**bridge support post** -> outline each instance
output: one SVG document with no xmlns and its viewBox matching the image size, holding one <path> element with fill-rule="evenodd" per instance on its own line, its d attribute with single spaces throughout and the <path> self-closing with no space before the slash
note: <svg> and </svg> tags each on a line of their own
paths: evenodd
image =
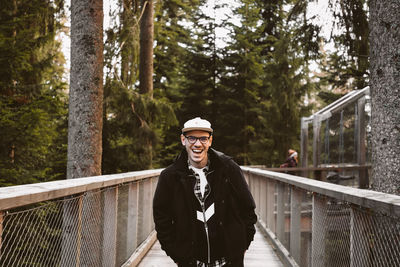
<svg viewBox="0 0 400 267">
<path fill-rule="evenodd" d="M 366 100 L 365 96 L 358 100 L 357 107 L 357 117 L 356 124 L 357 130 L 356 128 L 357 134 L 357 162 L 359 166 L 364 166 L 366 163 L 366 134 L 365 111 L 365 106 Z M 364 189 L 369 188 L 369 182 L 367 173 L 367 169 L 359 169 L 359 187 Z"/>
<path fill-rule="evenodd" d="M 300 144 L 301 146 L 300 151 L 301 155 L 301 166 L 304 168 L 308 167 L 308 127 L 309 125 L 307 121 L 306 123 L 306 118 L 302 117 L 301 120 L 301 134 L 300 138 L 301 142 Z M 303 177 L 308 177 L 309 174 L 308 171 L 303 171 L 302 174 Z"/>
<path fill-rule="evenodd" d="M 302 196 L 302 192 L 294 187 L 291 187 L 291 207 L 290 230 L 290 253 L 299 266 L 301 261 L 300 255 L 301 256 L 300 252 L 301 246 L 301 210 Z"/>
<path fill-rule="evenodd" d="M 283 244 L 285 244 L 284 239 L 285 241 L 285 197 L 284 199 L 285 193 L 285 186 L 282 182 L 277 184 L 278 189 L 277 200 L 277 217 L 276 234 L 279 241 Z"/>
<path fill-rule="evenodd" d="M 320 164 L 320 136 L 321 120 L 321 116 L 319 115 L 314 115 L 313 122 L 313 166 L 317 168 Z M 321 180 L 321 172 L 319 171 L 315 171 L 314 174 L 314 178 L 317 180 Z"/>
<path fill-rule="evenodd" d="M 103 220 L 103 226 L 102 265 L 103 267 L 112 266 L 116 266 L 116 256 L 117 234 L 117 222 L 118 200 L 118 187 L 117 187 L 104 191 Z"/>
<path fill-rule="evenodd" d="M 153 215 L 153 197 L 155 193 L 158 181 L 158 177 L 154 177 L 150 180 L 152 180 L 152 186 L 151 203 L 151 230 L 152 232 L 155 228 L 155 225 Z"/>
<path fill-rule="evenodd" d="M 311 260 L 312 258 L 311 267 L 325 267 L 325 251 L 326 229 L 327 211 L 326 206 L 327 208 L 327 202 L 325 198 L 314 194 L 312 204 L 312 249 L 312 255 Z"/>
<path fill-rule="evenodd" d="M 267 193 L 268 195 L 267 188 L 267 180 L 261 176 L 257 176 L 257 180 L 258 178 L 260 182 L 260 204 L 259 202 L 260 210 L 260 214 L 259 212 L 262 221 L 265 223 L 267 223 Z"/>
<path fill-rule="evenodd" d="M 118 192 L 118 201 L 117 232 L 117 239 L 118 241 L 116 265 L 121 266 L 126 260 L 132 254 L 136 248 L 136 217 L 137 209 L 135 209 L 135 203 L 137 203 L 137 197 L 135 198 L 137 191 L 138 182 L 134 182 L 121 186 Z"/>
<path fill-rule="evenodd" d="M 128 194 L 127 213 L 128 211 L 127 223 L 126 246 L 126 255 L 131 255 L 135 250 L 138 244 L 137 243 L 137 231 L 138 203 L 138 183 L 132 183 L 130 184 L 129 185 Z"/>
<path fill-rule="evenodd" d="M 275 232 L 275 182 L 274 182 L 270 179 L 268 179 L 267 182 L 267 225 L 269 229 L 273 232 Z"/>
<path fill-rule="evenodd" d="M 139 186 L 139 193 L 138 216 L 138 220 L 137 245 L 140 245 L 147 237 L 151 233 L 152 217 L 152 201 L 151 196 L 152 188 L 150 179 L 144 181 L 140 181 Z"/>
<path fill-rule="evenodd" d="M 251 175 L 252 185 L 252 189 L 254 199 L 255 197 L 256 207 L 256 211 L 261 217 L 261 196 L 260 187 L 261 179 L 257 176 L 253 174 L 249 174 Z"/>
</svg>

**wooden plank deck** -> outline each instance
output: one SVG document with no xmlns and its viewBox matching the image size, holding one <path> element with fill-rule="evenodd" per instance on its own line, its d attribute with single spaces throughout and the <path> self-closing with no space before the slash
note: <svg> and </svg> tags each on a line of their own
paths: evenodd
<svg viewBox="0 0 400 267">
<path fill-rule="evenodd" d="M 273 249 L 262 234 L 257 230 L 254 240 L 251 244 L 248 251 L 246 253 L 244 263 L 244 267 L 279 267 L 284 266 L 283 264 L 275 253 Z M 139 267 L 176 267 L 176 265 L 161 249 L 160 245 L 158 241 L 157 241 L 138 266 Z"/>
</svg>

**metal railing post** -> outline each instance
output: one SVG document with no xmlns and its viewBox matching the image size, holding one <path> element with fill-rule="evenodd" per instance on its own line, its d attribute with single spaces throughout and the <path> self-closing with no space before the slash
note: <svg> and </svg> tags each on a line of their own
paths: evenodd
<svg viewBox="0 0 400 267">
<path fill-rule="evenodd" d="M 307 121 L 306 123 L 306 118 L 302 117 L 301 120 L 301 132 L 300 143 L 301 147 L 300 149 L 300 153 L 301 159 L 300 157 L 301 162 L 301 166 L 305 168 L 308 167 L 308 127 L 309 125 Z M 303 171 L 302 174 L 303 177 L 308 177 L 308 171 Z"/>
<path fill-rule="evenodd" d="M 156 190 L 158 179 L 158 177 L 154 177 L 150 180 L 152 181 L 152 192 L 151 196 L 154 196 Z M 152 205 L 151 212 L 151 216 L 152 220 L 151 225 L 151 229 L 155 229 L 155 225 L 153 215 L 153 199 L 151 199 L 151 207 Z"/>
<path fill-rule="evenodd" d="M 262 179 L 262 177 L 257 176 L 257 180 L 258 178 L 260 181 L 260 205 L 260 215 L 263 222 L 266 223 L 267 219 L 267 183 L 266 179 Z"/>
<path fill-rule="evenodd" d="M 139 244 L 145 240 L 148 234 L 146 232 L 147 226 L 146 228 L 146 223 L 148 223 L 147 214 L 147 210 L 149 207 L 145 205 L 147 204 L 148 206 L 148 197 L 146 197 L 146 195 L 148 191 L 146 189 L 146 185 L 145 181 L 141 181 L 138 183 L 139 189 L 138 191 L 139 193 L 138 199 L 139 197 L 138 206 L 138 210 L 137 231 L 137 239 L 138 244 Z"/>
<path fill-rule="evenodd" d="M 365 96 L 358 100 L 357 106 L 358 116 L 356 124 L 357 129 L 357 162 L 359 166 L 364 166 L 366 163 L 366 134 L 365 111 L 365 106 L 366 100 Z M 369 188 L 369 183 L 366 169 L 359 169 L 359 188 Z"/>
<path fill-rule="evenodd" d="M 138 183 L 131 183 L 129 186 L 128 190 L 127 213 L 128 213 L 127 217 L 127 221 L 126 244 L 126 253 L 127 255 L 131 255 L 137 247 L 138 243 L 137 240 L 137 236 L 138 228 L 137 230 L 138 208 Z"/>
<path fill-rule="evenodd" d="M 291 187 L 291 209 L 290 232 L 290 253 L 297 263 L 300 263 L 300 258 L 301 238 L 301 210 L 302 196 L 302 192 L 294 187 Z"/>
<path fill-rule="evenodd" d="M 321 123 L 321 119 L 319 115 L 314 115 L 313 122 L 313 165 L 314 167 L 318 167 L 320 163 L 320 133 Z M 321 175 L 320 171 L 315 171 L 314 174 L 314 178 L 317 180 L 321 180 Z"/>
<path fill-rule="evenodd" d="M 251 175 L 250 178 L 252 182 L 252 190 L 251 190 L 256 203 L 256 212 L 259 214 L 261 214 L 261 208 L 260 191 L 260 180 L 256 175 L 250 174 Z"/>
<path fill-rule="evenodd" d="M 284 184 L 280 183 L 277 184 L 278 189 L 277 202 L 277 217 L 276 234 L 278 239 L 282 244 L 284 243 L 285 235 L 285 203 L 284 199 L 285 193 L 285 188 Z"/>
<path fill-rule="evenodd" d="M 118 200 L 118 186 L 105 191 L 104 193 L 103 220 L 103 226 L 102 265 L 104 267 L 115 266 L 116 262 L 116 258 L 117 234 L 117 222 Z"/>
<path fill-rule="evenodd" d="M 144 181 L 145 187 L 143 202 L 144 208 L 144 218 L 143 223 L 144 221 L 144 226 L 145 240 L 150 233 L 151 233 L 152 215 L 152 194 L 151 196 L 152 190 L 152 184 L 150 179 L 148 179 Z"/>
<path fill-rule="evenodd" d="M 266 222 L 269 229 L 273 232 L 275 232 L 275 182 L 271 181 L 273 180 L 268 179 L 267 182 L 267 222 Z"/>
</svg>

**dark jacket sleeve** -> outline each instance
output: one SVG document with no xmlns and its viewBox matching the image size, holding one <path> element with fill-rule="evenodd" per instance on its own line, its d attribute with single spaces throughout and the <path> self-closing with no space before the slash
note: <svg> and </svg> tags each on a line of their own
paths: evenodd
<svg viewBox="0 0 400 267">
<path fill-rule="evenodd" d="M 237 198 L 238 208 L 239 213 L 244 223 L 246 228 L 247 240 L 246 248 L 248 248 L 251 242 L 254 238 L 255 232 L 255 224 L 257 221 L 257 215 L 255 214 L 255 210 L 256 206 L 253 198 L 243 174 L 240 166 L 232 160 L 229 163 L 230 176 L 230 180 L 231 186 L 235 196 L 233 197 Z"/>
<path fill-rule="evenodd" d="M 155 229 L 157 233 L 157 237 L 161 245 L 161 248 L 175 261 L 177 261 L 176 254 L 174 250 L 175 238 L 175 230 L 173 218 L 172 203 L 173 199 L 173 195 L 172 191 L 170 178 L 167 171 L 165 170 L 160 174 L 153 200 L 153 214 L 155 225 Z"/>
</svg>

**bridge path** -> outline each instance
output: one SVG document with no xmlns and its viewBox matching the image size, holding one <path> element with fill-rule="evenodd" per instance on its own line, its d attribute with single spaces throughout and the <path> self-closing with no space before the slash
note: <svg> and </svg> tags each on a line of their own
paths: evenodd
<svg viewBox="0 0 400 267">
<path fill-rule="evenodd" d="M 284 266 L 276 254 L 271 246 L 267 241 L 263 235 L 257 230 L 254 240 L 251 244 L 248 251 L 246 252 L 244 264 L 245 267 L 280 267 Z M 139 267 L 176 267 L 176 265 L 161 249 L 160 245 L 158 241 L 157 241 L 138 266 Z"/>
</svg>

